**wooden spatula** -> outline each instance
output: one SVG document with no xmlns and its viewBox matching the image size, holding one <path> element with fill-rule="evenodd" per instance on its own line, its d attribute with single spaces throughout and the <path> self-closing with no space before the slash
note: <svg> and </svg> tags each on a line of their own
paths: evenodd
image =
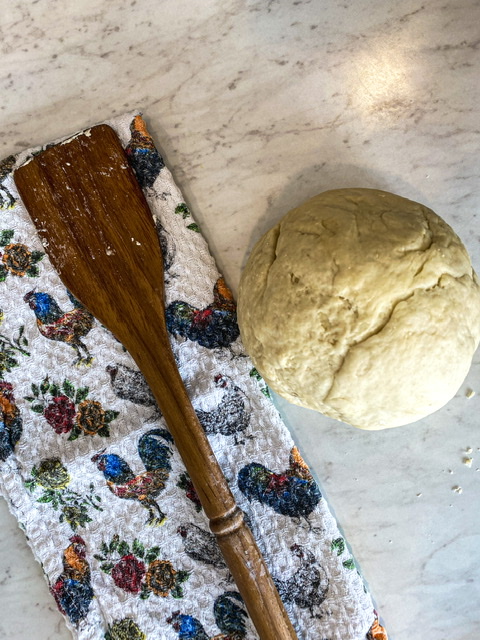
<svg viewBox="0 0 480 640">
<path fill-rule="evenodd" d="M 246 525 L 193 409 L 175 363 L 165 323 L 163 264 L 160 246 L 150 210 L 115 132 L 108 125 L 99 125 L 62 144 L 49 148 L 18 169 L 14 176 L 19 193 L 43 240 L 47 253 L 65 285 L 85 306 L 88 310 L 116 336 L 133 357 L 153 392 L 200 499 L 218 543 L 259 635 L 262 640 L 291 640 L 297 637 L 285 611 L 269 572 L 250 530 Z"/>
</svg>

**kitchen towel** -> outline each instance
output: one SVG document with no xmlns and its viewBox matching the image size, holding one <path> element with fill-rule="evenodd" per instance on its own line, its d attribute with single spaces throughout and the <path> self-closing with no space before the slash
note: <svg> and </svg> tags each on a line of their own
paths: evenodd
<svg viewBox="0 0 480 640">
<path fill-rule="evenodd" d="M 257 636 L 208 527 L 208 522 L 156 403 L 140 372 L 121 344 L 67 291 L 51 265 L 31 221 L 16 192 L 12 171 L 42 149 L 36 148 L 5 159 L 0 166 L 0 490 L 25 533 L 36 559 L 40 562 L 52 594 L 74 637 L 83 640 L 253 639 Z M 194 406 L 237 501 L 245 513 L 301 640 L 386 640 L 386 635 L 347 545 L 315 481 L 270 398 L 268 388 L 245 353 L 239 335 L 233 296 L 218 270 L 198 226 L 146 128 L 143 118 L 137 111 L 107 122 L 118 134 L 151 208 L 164 255 L 167 323 L 178 367 Z"/>
</svg>

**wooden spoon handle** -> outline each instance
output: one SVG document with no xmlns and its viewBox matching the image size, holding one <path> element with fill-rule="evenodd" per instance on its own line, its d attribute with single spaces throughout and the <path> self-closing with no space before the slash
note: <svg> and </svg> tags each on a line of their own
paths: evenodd
<svg viewBox="0 0 480 640">
<path fill-rule="evenodd" d="M 297 636 L 287 615 L 267 566 L 250 529 L 245 522 L 242 511 L 237 505 L 202 427 L 193 408 L 177 368 L 169 342 L 165 342 L 165 334 L 161 332 L 157 340 L 151 340 L 151 348 L 136 354 L 136 360 L 156 398 L 195 488 L 226 563 L 244 600 L 247 609 L 261 640 L 296 640 Z"/>
</svg>

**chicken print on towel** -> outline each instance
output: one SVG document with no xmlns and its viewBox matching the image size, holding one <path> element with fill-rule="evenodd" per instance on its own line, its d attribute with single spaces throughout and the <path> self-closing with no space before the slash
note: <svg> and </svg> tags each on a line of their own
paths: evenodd
<svg viewBox="0 0 480 640">
<path fill-rule="evenodd" d="M 15 198 L 4 183 L 7 178 L 11 177 L 11 173 L 16 163 L 16 156 L 11 155 L 0 161 L 0 210 L 11 209 L 15 204 Z"/>
<path fill-rule="evenodd" d="M 221 569 L 226 569 L 227 566 L 219 548 L 215 535 L 209 531 L 205 530 L 193 523 L 184 523 L 177 528 L 177 532 L 183 539 L 184 550 L 187 555 L 194 560 Z"/>
<path fill-rule="evenodd" d="M 74 536 L 69 539 L 71 543 L 63 553 L 63 571 L 50 589 L 59 609 L 70 621 L 73 625 L 77 625 L 80 621 L 86 617 L 94 595 L 90 580 L 91 574 L 89 564 L 86 558 L 86 546 L 84 540 L 79 536 Z"/>
<path fill-rule="evenodd" d="M 299 559 L 296 569 L 288 579 L 273 578 L 280 596 L 284 603 L 293 603 L 302 609 L 307 609 L 313 618 L 321 618 L 322 614 L 319 611 L 319 607 L 324 601 L 327 595 L 329 585 L 329 581 L 326 572 L 317 561 L 313 553 L 302 545 L 295 544 L 290 547 L 290 550 L 295 557 Z"/>
<path fill-rule="evenodd" d="M 37 326 L 41 334 L 48 339 L 63 342 L 69 345 L 75 350 L 77 357 L 73 364 L 82 364 L 91 365 L 92 357 L 87 348 L 81 339 L 87 335 L 94 325 L 94 318 L 71 293 L 67 292 L 75 309 L 66 312 L 62 310 L 56 301 L 50 294 L 43 292 L 30 291 L 24 296 L 24 300 L 34 312 L 37 320 Z"/>
<path fill-rule="evenodd" d="M 218 434 L 225 436 L 233 436 L 235 445 L 243 444 L 246 438 L 254 437 L 250 435 L 240 439 L 238 434 L 243 434 L 250 424 L 251 410 L 249 401 L 244 391 L 234 384 L 231 378 L 225 375 L 217 374 L 214 379 L 216 387 L 223 390 L 223 394 L 220 401 L 216 407 L 209 411 L 205 411 L 197 408 L 195 408 L 198 419 L 205 431 L 206 435 Z"/>
<path fill-rule="evenodd" d="M 228 348 L 239 337 L 239 330 L 237 322 L 236 305 L 231 292 L 221 276 L 216 282 L 213 291 L 213 303 L 201 310 L 184 301 L 175 301 L 168 305 L 166 312 L 166 321 L 169 332 L 173 335 L 182 337 L 196 342 L 200 345 L 209 349 L 222 348 Z"/>
<path fill-rule="evenodd" d="M 216 598 L 214 604 L 214 613 L 215 623 L 222 634 L 211 636 L 209 635 L 200 621 L 196 618 L 192 616 L 183 614 L 176 610 L 167 620 L 178 634 L 179 640 L 243 640 L 247 634 L 247 627 L 246 622 L 248 615 L 242 599 L 239 593 L 235 591 L 227 591 Z"/>
<path fill-rule="evenodd" d="M 18 442 L 22 434 L 23 426 L 22 418 L 13 393 L 13 387 L 11 383 L 4 380 L 0 382 L 0 462 L 4 462 L 14 451 L 15 446 Z"/>
<path fill-rule="evenodd" d="M 165 487 L 171 471 L 170 459 L 173 453 L 172 449 L 166 444 L 162 443 L 159 438 L 173 445 L 173 437 L 164 429 L 153 429 L 142 435 L 138 444 L 138 453 L 146 471 L 135 476 L 128 463 L 119 455 L 102 451 L 92 457 L 92 461 L 96 463 L 99 470 L 103 472 L 109 490 L 119 498 L 138 501 L 149 512 L 147 524 L 151 526 L 162 526 L 166 520 L 166 516 L 162 511 L 156 500 Z"/>
<path fill-rule="evenodd" d="M 238 487 L 249 501 L 255 500 L 272 508 L 275 512 L 298 520 L 305 519 L 311 529 L 311 524 L 308 518 L 319 502 L 322 497 L 321 493 L 306 464 L 303 460 L 297 448 L 293 447 L 290 454 L 289 466 L 285 471 L 277 473 L 257 462 L 253 462 L 243 467 L 238 474 Z"/>
<path fill-rule="evenodd" d="M 143 120 L 140 116 L 136 116 L 132 121 L 130 126 L 131 138 L 125 149 L 127 157 L 141 187 L 148 189 L 152 188 L 155 181 L 164 165 L 163 159 L 156 149 L 152 138 L 146 128 Z"/>
</svg>

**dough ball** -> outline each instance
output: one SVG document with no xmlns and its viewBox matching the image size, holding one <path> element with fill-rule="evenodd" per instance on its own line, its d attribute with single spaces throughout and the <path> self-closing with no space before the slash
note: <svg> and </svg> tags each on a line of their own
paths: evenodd
<svg viewBox="0 0 480 640">
<path fill-rule="evenodd" d="M 393 194 L 371 189 L 351 188 L 324 192 L 291 211 L 255 245 L 242 275 L 238 297 L 238 317 L 242 339 L 255 365 L 270 387 L 291 402 L 317 411 L 360 428 L 373 430 L 398 426 L 413 422 L 439 409 L 455 395 L 466 376 L 480 338 L 480 286 L 466 250 L 458 236 L 439 216 L 425 206 Z"/>
</svg>

